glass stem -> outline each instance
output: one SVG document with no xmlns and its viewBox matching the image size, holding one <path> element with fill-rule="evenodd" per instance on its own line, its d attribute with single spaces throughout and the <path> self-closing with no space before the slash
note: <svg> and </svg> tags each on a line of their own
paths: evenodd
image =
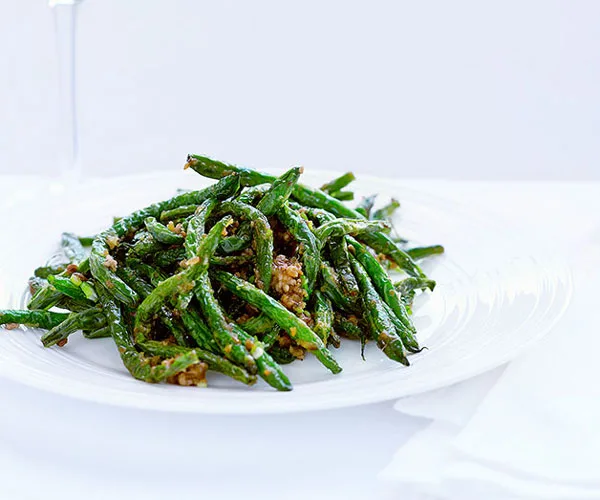
<svg viewBox="0 0 600 500">
<path fill-rule="evenodd" d="M 52 8 L 54 14 L 56 42 L 58 65 L 59 102 L 59 121 L 58 125 L 59 149 L 61 169 L 62 182 L 78 182 L 81 177 L 81 169 L 79 157 L 77 119 L 76 106 L 75 61 L 75 39 L 77 8 L 77 2 L 55 2 Z"/>
</svg>

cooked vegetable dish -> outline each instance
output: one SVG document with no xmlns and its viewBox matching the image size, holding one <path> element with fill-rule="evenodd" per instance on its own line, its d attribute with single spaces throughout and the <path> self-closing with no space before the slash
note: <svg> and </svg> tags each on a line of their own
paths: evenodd
<svg viewBox="0 0 600 500">
<path fill-rule="evenodd" d="M 391 218 L 400 205 L 395 199 L 375 210 L 375 196 L 363 198 L 354 209 L 347 204 L 355 195 L 348 188 L 355 176 L 349 172 L 316 189 L 298 183 L 303 169 L 296 166 L 279 177 L 189 154 L 185 167 L 218 182 L 198 191 L 186 191 L 115 220 L 112 226 L 90 239 L 68 233 L 63 234 L 60 251 L 29 280 L 31 297 L 26 310 L 0 310 L 0 323 L 12 329 L 19 324 L 46 330 L 40 339 L 45 347 L 64 346 L 71 334 L 80 330 L 87 339 L 111 337 L 125 366 L 134 378 L 151 383 L 165 382 L 187 386 L 206 386 L 206 371 L 216 371 L 250 386 L 260 377 L 276 390 L 289 391 L 293 387 L 281 366 L 313 354 L 334 375 L 342 370 L 330 349 L 339 347 L 343 337 L 362 343 L 374 342 L 389 359 L 408 366 L 410 354 L 421 352 L 411 317 L 415 293 L 434 289 L 435 283 L 419 268 L 418 260 L 445 251 L 440 245 L 413 248 L 395 233 Z M 401 281 L 393 282 L 390 271 L 405 273 Z"/>
</svg>

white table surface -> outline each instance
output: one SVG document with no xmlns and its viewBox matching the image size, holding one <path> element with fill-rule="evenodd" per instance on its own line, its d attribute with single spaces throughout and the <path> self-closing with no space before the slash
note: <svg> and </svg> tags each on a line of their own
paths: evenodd
<svg viewBox="0 0 600 500">
<path fill-rule="evenodd" d="M 103 406 L 43 392 L 0 378 L 0 499 L 20 500 L 60 498 L 64 500 L 190 498 L 399 498 L 402 493 L 388 490 L 377 481 L 376 475 L 405 440 L 424 425 L 424 421 L 399 414 L 392 409 L 392 402 L 331 411 L 274 416 L 215 416 L 172 414 Z M 554 242 L 555 250 L 566 252 L 592 231 L 600 232 L 600 183 L 506 183 L 411 181 L 406 185 L 432 194 L 454 199 L 499 214 L 516 226 L 527 226 L 539 241 Z M 17 185 L 39 185 L 40 179 L 4 175 L 0 180 L 5 199 Z M 9 255 L 10 240 L 4 240 L 0 249 L 0 258 Z"/>
</svg>

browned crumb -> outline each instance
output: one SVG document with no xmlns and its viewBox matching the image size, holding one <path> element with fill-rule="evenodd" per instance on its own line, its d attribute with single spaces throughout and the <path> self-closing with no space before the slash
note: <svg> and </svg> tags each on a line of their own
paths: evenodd
<svg viewBox="0 0 600 500">
<path fill-rule="evenodd" d="M 246 247 L 241 253 L 241 255 L 246 256 L 250 256 L 254 255 L 254 250 L 250 247 Z"/>
<path fill-rule="evenodd" d="M 116 271 L 117 267 L 117 261 L 109 254 L 107 254 L 103 263 L 103 266 L 114 272 Z"/>
<path fill-rule="evenodd" d="M 243 270 L 239 270 L 234 273 L 235 276 L 241 279 L 247 280 L 248 279 L 248 275 L 247 271 L 242 269 Z"/>
<path fill-rule="evenodd" d="M 106 242 L 108 246 L 111 250 L 115 248 L 119 245 L 120 241 L 118 237 L 114 235 L 110 235 L 106 237 Z"/>
<path fill-rule="evenodd" d="M 71 263 L 66 267 L 65 272 L 67 275 L 71 275 L 77 272 L 78 270 L 78 265 L 73 263 Z"/>
<path fill-rule="evenodd" d="M 185 237 L 186 233 L 181 223 L 178 223 L 176 226 L 173 221 L 169 221 L 167 225 L 167 229 L 176 234 L 178 234 Z"/>
<path fill-rule="evenodd" d="M 300 319 L 301 319 L 311 328 L 313 327 L 315 323 L 313 317 L 309 314 L 308 314 L 304 311 L 299 315 Z"/>
<path fill-rule="evenodd" d="M 15 323 L 8 323 L 4 325 L 4 328 L 7 330 L 13 330 L 19 327 L 19 324 Z"/>
<path fill-rule="evenodd" d="M 206 373 L 208 366 L 204 363 L 200 362 L 189 367 L 185 370 L 172 376 L 167 379 L 168 383 L 184 386 L 206 386 Z"/>
<path fill-rule="evenodd" d="M 302 287 L 302 278 L 303 273 L 301 264 L 295 257 L 289 258 L 281 254 L 276 256 L 273 263 L 273 270 L 271 282 L 271 289 L 276 297 L 277 295 L 279 300 L 287 309 L 295 311 L 304 309 L 305 305 L 304 299 L 305 295 L 305 291 Z"/>
<path fill-rule="evenodd" d="M 399 267 L 397 263 L 394 261 L 388 258 L 388 256 L 382 253 L 381 253 L 374 255 L 377 259 L 382 265 L 387 266 L 391 269 L 395 269 Z"/>
<path fill-rule="evenodd" d="M 181 284 L 177 287 L 178 291 L 181 295 L 184 295 L 193 290 L 194 286 L 194 282 L 190 282 L 185 282 Z"/>
<path fill-rule="evenodd" d="M 231 224 L 224 228 L 223 236 L 228 236 L 232 235 L 236 233 L 239 227 L 239 220 L 234 220 Z"/>
<path fill-rule="evenodd" d="M 65 338 L 63 339 L 62 339 L 55 344 L 60 347 L 61 347 L 65 346 L 68 342 L 68 340 L 69 339 Z"/>
<path fill-rule="evenodd" d="M 289 336 L 285 335 L 280 335 L 278 338 L 278 342 L 279 346 L 283 347 L 283 348 L 291 346 L 292 342 L 291 338 Z"/>
<path fill-rule="evenodd" d="M 295 357 L 300 360 L 304 359 L 305 351 L 301 347 L 293 345 L 289 347 L 289 352 Z"/>
<path fill-rule="evenodd" d="M 187 260 L 182 261 L 180 264 L 181 267 L 186 268 L 196 264 L 200 261 L 200 257 L 196 256 L 193 257 Z"/>
</svg>

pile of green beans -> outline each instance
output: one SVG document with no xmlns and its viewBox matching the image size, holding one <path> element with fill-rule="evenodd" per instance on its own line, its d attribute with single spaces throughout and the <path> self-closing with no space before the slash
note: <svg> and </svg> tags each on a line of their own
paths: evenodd
<svg viewBox="0 0 600 500">
<path fill-rule="evenodd" d="M 356 178 L 349 172 L 315 189 L 299 183 L 303 168 L 294 167 L 278 177 L 190 154 L 184 167 L 218 181 L 203 190 L 179 192 L 176 196 L 119 218 L 109 228 L 92 238 L 63 233 L 59 253 L 35 270 L 30 281 L 31 299 L 26 310 L 0 310 L 0 325 L 23 325 L 46 330 L 40 339 L 45 347 L 64 347 L 70 335 L 80 330 L 86 339 L 111 338 L 126 368 L 134 378 L 151 383 L 165 382 L 182 385 L 206 386 L 206 371 L 215 371 L 249 386 L 260 378 L 276 390 L 289 391 L 293 387 L 281 366 L 312 353 L 334 375 L 342 370 L 330 349 L 340 347 L 341 336 L 365 344 L 372 340 L 388 358 L 408 366 L 410 355 L 421 351 L 411 317 L 415 293 L 434 289 L 436 283 L 425 275 L 417 261 L 445 251 L 440 245 L 409 248 L 405 239 L 391 235 L 391 219 L 400 205 L 395 199 L 375 210 L 376 195 L 361 198 L 355 209 L 346 204 L 355 197 L 348 187 Z M 388 271 L 393 269 L 407 276 L 394 284 Z"/>
</svg>

